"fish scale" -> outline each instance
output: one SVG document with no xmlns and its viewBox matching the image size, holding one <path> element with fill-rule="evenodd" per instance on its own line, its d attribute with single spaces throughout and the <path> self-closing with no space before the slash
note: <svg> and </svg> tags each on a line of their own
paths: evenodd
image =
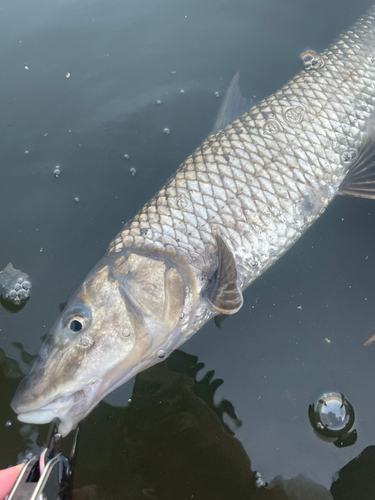
<svg viewBox="0 0 375 500">
<path fill-rule="evenodd" d="M 110 245 L 108 252 L 119 252 L 125 247 L 143 249 L 157 248 L 179 253 L 199 272 L 206 272 L 216 257 L 215 231 L 219 230 L 235 257 L 242 287 L 246 287 L 290 246 L 321 214 L 335 195 L 349 168 L 342 160 L 342 154 L 351 148 L 356 150 L 359 133 L 374 110 L 375 78 L 375 8 L 373 9 L 320 55 L 323 66 L 317 70 L 304 70 L 275 93 L 220 131 L 211 135 L 180 167 L 176 173 L 124 228 Z"/>
</svg>

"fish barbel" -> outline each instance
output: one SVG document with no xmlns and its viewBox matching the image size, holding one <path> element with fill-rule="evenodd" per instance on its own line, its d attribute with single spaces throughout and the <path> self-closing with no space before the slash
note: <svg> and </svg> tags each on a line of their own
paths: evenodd
<svg viewBox="0 0 375 500">
<path fill-rule="evenodd" d="M 233 314 L 243 305 L 242 291 L 284 253 L 323 212 L 338 193 L 373 198 L 375 193 L 374 172 L 375 49 L 375 6 L 348 31 L 319 55 L 309 50 L 303 56 L 304 69 L 278 91 L 208 137 L 165 185 L 116 236 L 106 253 L 70 300 L 47 337 L 31 372 L 21 383 L 12 401 L 12 407 L 22 422 L 47 423 L 57 416 L 61 422 L 59 430 L 64 436 L 96 406 L 103 397 L 141 371 L 164 359 L 173 350 L 189 339 L 205 323 L 217 313 Z M 220 126 L 227 113 L 222 112 Z M 225 105 L 230 108 L 230 96 Z"/>
</svg>

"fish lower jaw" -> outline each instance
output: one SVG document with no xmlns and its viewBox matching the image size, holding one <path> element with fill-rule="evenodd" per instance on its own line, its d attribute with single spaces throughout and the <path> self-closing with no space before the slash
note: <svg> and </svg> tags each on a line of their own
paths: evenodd
<svg viewBox="0 0 375 500">
<path fill-rule="evenodd" d="M 17 417 L 19 421 L 26 423 L 41 424 L 45 424 L 50 422 L 57 417 L 60 421 L 59 428 L 59 433 L 64 437 L 80 422 L 90 407 L 95 394 L 94 385 L 91 385 L 72 393 L 67 393 L 57 397 L 42 407 L 32 410 L 19 413 Z"/>
</svg>

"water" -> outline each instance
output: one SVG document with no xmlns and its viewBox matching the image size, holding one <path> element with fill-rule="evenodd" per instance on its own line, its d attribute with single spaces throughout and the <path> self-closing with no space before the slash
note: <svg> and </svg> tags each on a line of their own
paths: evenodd
<svg viewBox="0 0 375 500">
<path fill-rule="evenodd" d="M 29 275 L 33 285 L 31 298 L 17 314 L 0 308 L 0 467 L 7 467 L 43 445 L 47 427 L 17 423 L 9 405 L 22 374 L 29 369 L 44 337 L 56 319 L 60 309 L 102 255 L 115 233 L 130 219 L 210 132 L 226 89 L 235 72 L 240 70 L 242 94 L 257 101 L 273 92 L 304 67 L 300 55 L 308 50 L 320 51 L 372 4 L 372 0 L 345 1 L 207 0 L 100 2 L 69 0 L 2 1 L 0 8 L 0 56 L 2 71 L 1 101 L 0 270 L 10 262 Z M 333 475 L 375 441 L 373 381 L 374 345 L 363 345 L 374 334 L 375 206 L 371 201 L 339 197 L 304 237 L 274 266 L 245 292 L 245 304 L 238 314 L 223 321 L 219 330 L 212 320 L 173 356 L 136 378 L 110 396 L 82 423 L 75 479 L 76 488 L 95 484 L 100 498 L 225 499 L 254 498 L 257 484 L 280 475 L 287 480 L 300 474 L 330 489 Z M 309 424 L 308 408 L 325 392 L 342 392 L 354 407 L 357 443 L 340 449 L 318 438 Z M 335 499 L 348 498 L 357 478 L 374 485 L 373 448 L 367 448 L 356 467 L 346 467 L 346 497 L 334 486 Z M 267 498 L 285 498 L 287 483 L 276 485 Z M 138 168 L 134 177 L 124 163 L 124 150 Z M 71 203 L 78 192 L 83 204 Z M 167 127 L 173 134 L 160 133 Z"/>
</svg>

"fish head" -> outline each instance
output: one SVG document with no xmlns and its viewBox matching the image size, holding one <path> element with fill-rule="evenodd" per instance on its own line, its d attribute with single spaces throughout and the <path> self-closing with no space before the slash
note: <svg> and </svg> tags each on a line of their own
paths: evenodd
<svg viewBox="0 0 375 500">
<path fill-rule="evenodd" d="M 31 423 L 47 423 L 56 417 L 60 420 L 59 431 L 64 437 L 110 392 L 142 370 L 162 360 L 177 344 L 181 335 L 183 311 L 194 308 L 194 283 L 186 279 L 186 272 L 182 272 L 178 265 L 160 255 L 147 256 L 134 253 L 125 253 L 121 255 L 110 254 L 103 258 L 87 277 L 62 312 L 46 338 L 31 372 L 22 380 L 12 401 L 12 406 L 20 421 Z"/>
</svg>

